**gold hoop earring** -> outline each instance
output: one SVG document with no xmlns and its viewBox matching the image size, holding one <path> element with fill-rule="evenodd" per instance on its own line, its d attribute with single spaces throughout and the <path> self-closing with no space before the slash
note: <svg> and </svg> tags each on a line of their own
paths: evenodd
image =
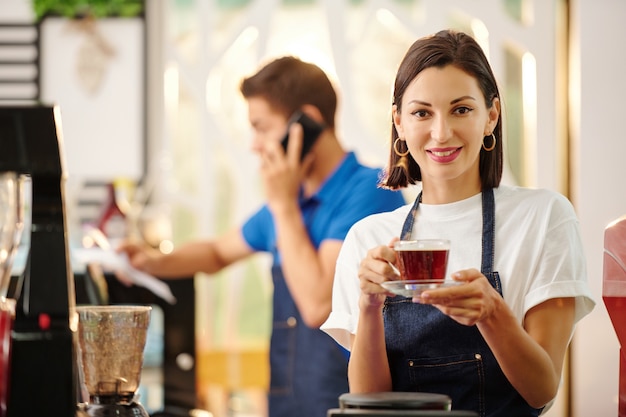
<svg viewBox="0 0 626 417">
<path fill-rule="evenodd" d="M 405 152 L 399 152 L 397 148 L 398 143 L 403 140 L 399 137 L 394 141 L 393 148 L 393 149 L 396 155 L 402 158 L 402 157 L 406 157 L 409 153 L 408 146 L 407 149 Z"/>
<path fill-rule="evenodd" d="M 492 140 L 492 144 L 490 147 L 486 147 L 485 144 L 485 140 L 483 139 L 482 147 L 485 151 L 489 152 L 493 150 L 495 148 L 496 144 L 496 138 L 493 132 L 492 134 L 488 136 L 491 136 Z M 488 137 L 487 135 L 485 138 Z"/>
</svg>

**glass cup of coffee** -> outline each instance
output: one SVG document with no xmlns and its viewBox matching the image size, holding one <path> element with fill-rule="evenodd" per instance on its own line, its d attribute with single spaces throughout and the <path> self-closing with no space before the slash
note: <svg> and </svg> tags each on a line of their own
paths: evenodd
<svg viewBox="0 0 626 417">
<path fill-rule="evenodd" d="M 418 240 L 402 240 L 394 242 L 394 249 L 397 255 L 398 260 L 397 264 L 402 281 L 442 282 L 446 276 L 449 251 L 450 249 L 450 241 L 443 239 L 420 239 Z"/>
</svg>

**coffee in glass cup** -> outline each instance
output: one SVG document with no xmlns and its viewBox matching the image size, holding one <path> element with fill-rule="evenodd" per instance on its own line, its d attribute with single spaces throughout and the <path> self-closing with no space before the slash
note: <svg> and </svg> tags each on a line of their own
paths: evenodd
<svg viewBox="0 0 626 417">
<path fill-rule="evenodd" d="M 450 247 L 450 241 L 443 239 L 421 239 L 417 240 L 399 240 L 394 243 L 394 249 L 396 252 L 398 260 L 398 268 L 401 276 L 401 280 L 408 281 L 443 281 L 446 276 L 448 258 Z"/>
</svg>

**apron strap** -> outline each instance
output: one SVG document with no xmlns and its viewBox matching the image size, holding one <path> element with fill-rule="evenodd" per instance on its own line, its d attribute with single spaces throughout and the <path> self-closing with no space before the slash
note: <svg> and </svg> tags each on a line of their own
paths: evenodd
<svg viewBox="0 0 626 417">
<path fill-rule="evenodd" d="M 417 211 L 420 203 L 422 199 L 422 192 L 420 191 L 412 207 L 410 212 L 407 216 L 404 222 L 401 235 L 401 240 L 410 240 L 412 232 L 414 221 L 417 215 Z"/>
<path fill-rule="evenodd" d="M 481 272 L 486 275 L 492 272 L 494 263 L 495 231 L 495 206 L 493 189 L 487 189 L 482 192 L 482 215 L 483 219 L 482 250 L 482 255 Z"/>
</svg>

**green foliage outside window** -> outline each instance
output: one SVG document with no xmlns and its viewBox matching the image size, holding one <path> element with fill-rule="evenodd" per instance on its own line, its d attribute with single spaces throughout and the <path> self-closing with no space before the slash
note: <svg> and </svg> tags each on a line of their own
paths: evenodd
<svg viewBox="0 0 626 417">
<path fill-rule="evenodd" d="M 134 17 L 141 16 L 144 11 L 144 0 L 32 0 L 32 5 L 37 20 L 40 20 L 46 16 L 61 16 L 69 18 L 79 18 L 90 17 L 94 18 L 113 17 Z"/>
</svg>

